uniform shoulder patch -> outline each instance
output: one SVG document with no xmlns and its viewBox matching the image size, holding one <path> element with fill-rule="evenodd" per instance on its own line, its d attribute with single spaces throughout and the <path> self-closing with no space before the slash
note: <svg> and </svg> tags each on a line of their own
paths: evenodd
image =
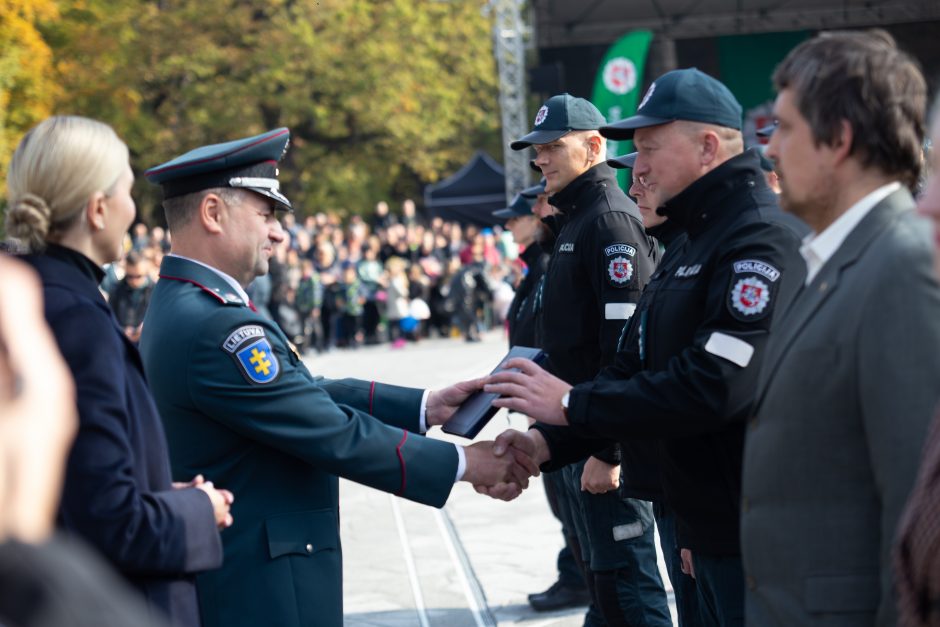
<svg viewBox="0 0 940 627">
<path fill-rule="evenodd" d="M 603 250 L 607 273 L 608 283 L 614 287 L 621 288 L 629 286 L 633 281 L 635 271 L 633 258 L 636 254 L 636 247 L 625 243 L 617 243 L 605 247 Z"/>
<path fill-rule="evenodd" d="M 772 284 L 761 275 L 751 274 L 745 275 L 733 274 L 728 303 L 730 313 L 737 319 L 743 321 L 755 321 L 763 318 L 772 311 Z"/>
<path fill-rule="evenodd" d="M 261 326 L 255 325 L 247 325 L 238 328 L 229 335 L 222 346 L 223 350 L 231 355 L 240 371 L 250 384 L 267 384 L 273 382 L 278 378 L 281 368 L 274 351 Z"/>
<path fill-rule="evenodd" d="M 750 273 L 762 275 L 771 282 L 776 282 L 780 276 L 780 272 L 774 266 L 762 261 L 751 259 L 733 262 L 733 266 L 735 274 Z"/>
</svg>

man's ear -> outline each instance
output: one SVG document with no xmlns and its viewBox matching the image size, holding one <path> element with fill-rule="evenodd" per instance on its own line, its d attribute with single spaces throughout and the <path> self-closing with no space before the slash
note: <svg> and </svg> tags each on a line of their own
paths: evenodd
<svg viewBox="0 0 940 627">
<path fill-rule="evenodd" d="M 829 147 L 833 151 L 833 155 L 837 164 L 848 158 L 851 152 L 854 140 L 854 132 L 852 127 L 848 120 L 842 118 L 838 131 L 835 135 Z"/>
<path fill-rule="evenodd" d="M 714 162 L 718 155 L 720 147 L 720 140 L 717 133 L 712 130 L 707 130 L 702 133 L 700 146 L 701 148 L 701 161 L 702 165 L 709 165 Z"/>
<path fill-rule="evenodd" d="M 198 218 L 204 229 L 211 233 L 221 233 L 227 218 L 227 206 L 218 194 L 212 193 L 207 193 L 201 200 L 198 211 Z"/>
<path fill-rule="evenodd" d="M 99 231 L 104 229 L 106 224 L 106 209 L 105 205 L 106 201 L 106 195 L 99 191 L 92 194 L 89 198 L 86 204 L 85 213 L 87 222 L 91 231 Z"/>
<path fill-rule="evenodd" d="M 598 134 L 593 134 L 588 137 L 588 156 L 591 163 L 598 163 L 604 142 L 604 138 Z"/>
</svg>

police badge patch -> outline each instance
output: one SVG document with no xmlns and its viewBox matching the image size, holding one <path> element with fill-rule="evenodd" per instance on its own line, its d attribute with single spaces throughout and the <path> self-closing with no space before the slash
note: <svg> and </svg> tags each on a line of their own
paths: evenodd
<svg viewBox="0 0 940 627">
<path fill-rule="evenodd" d="M 262 327 L 255 325 L 248 325 L 240 328 L 231 333 L 221 347 L 232 356 L 238 366 L 240 371 L 250 384 L 267 384 L 276 380 L 280 372 L 279 362 L 270 343 L 264 334 Z"/>
<path fill-rule="evenodd" d="M 630 259 L 620 256 L 610 259 L 608 266 L 608 273 L 609 281 L 616 287 L 623 287 L 629 282 L 633 275 L 633 265 Z"/>
<path fill-rule="evenodd" d="M 607 270 L 608 282 L 614 287 L 621 288 L 630 285 L 634 275 L 634 263 L 632 258 L 636 253 L 635 247 L 621 243 L 608 246 L 604 249 L 605 258 L 607 262 Z"/>
<path fill-rule="evenodd" d="M 729 303 L 731 312 L 737 319 L 749 321 L 760 319 L 770 311 L 769 306 L 771 302 L 771 286 L 758 276 L 753 275 L 742 278 L 734 277 Z"/>
<path fill-rule="evenodd" d="M 544 122 L 547 117 L 548 113 L 548 107 L 543 105 L 538 111 L 534 120 L 534 125 L 538 126 Z"/>
</svg>

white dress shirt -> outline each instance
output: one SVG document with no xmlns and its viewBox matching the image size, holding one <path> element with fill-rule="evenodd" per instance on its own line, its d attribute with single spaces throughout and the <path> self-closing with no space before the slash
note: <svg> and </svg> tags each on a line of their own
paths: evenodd
<svg viewBox="0 0 940 627">
<path fill-rule="evenodd" d="M 807 273 L 805 284 L 809 285 L 824 265 L 835 254 L 852 231 L 876 205 L 901 187 L 900 182 L 892 182 L 876 189 L 857 202 L 830 225 L 819 234 L 812 233 L 804 237 L 800 252 L 807 264 Z"/>
</svg>

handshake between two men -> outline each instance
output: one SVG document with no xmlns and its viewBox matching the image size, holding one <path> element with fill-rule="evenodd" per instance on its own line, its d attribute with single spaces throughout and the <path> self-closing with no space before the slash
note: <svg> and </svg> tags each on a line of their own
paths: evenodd
<svg viewBox="0 0 940 627">
<path fill-rule="evenodd" d="M 430 394 L 427 401 L 426 416 L 428 427 L 445 425 L 463 402 L 473 393 L 479 390 L 500 395 L 492 405 L 518 412 L 546 424 L 567 425 L 561 401 L 573 386 L 549 373 L 530 360 L 521 358 L 515 358 L 506 362 L 503 370 L 482 378 L 461 382 Z M 538 430 L 532 429 L 526 432 L 508 428 L 494 440 L 477 442 L 465 447 L 466 465 L 462 480 L 471 483 L 477 492 L 497 499 L 509 501 L 517 497 L 528 485 L 528 478 L 539 475 L 539 466 L 549 460 L 551 456 L 546 440 Z"/>
</svg>

